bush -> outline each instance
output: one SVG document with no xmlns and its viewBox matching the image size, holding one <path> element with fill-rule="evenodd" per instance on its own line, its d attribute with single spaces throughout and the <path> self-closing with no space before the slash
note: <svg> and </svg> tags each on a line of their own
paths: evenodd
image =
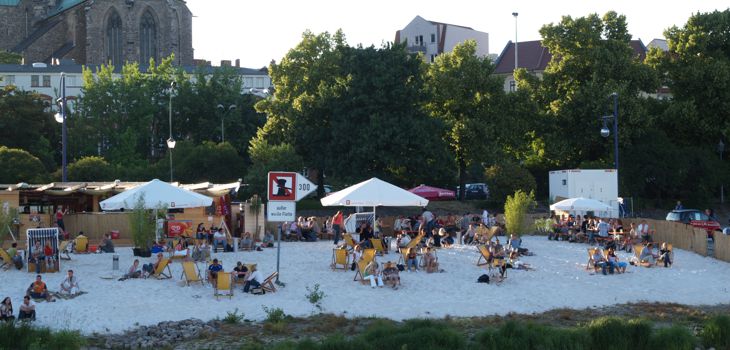
<svg viewBox="0 0 730 350">
<path fill-rule="evenodd" d="M 285 314 L 281 308 L 269 308 L 264 306 L 263 309 L 267 316 L 264 322 L 264 329 L 271 332 L 276 334 L 280 334 L 285 332 L 287 328 L 287 324 L 291 318 L 291 316 Z"/>
<path fill-rule="evenodd" d="M 77 181 L 81 182 L 88 181 L 110 181 L 114 180 L 114 169 L 103 157 L 93 156 L 82 158 L 68 165 L 68 177 L 69 181 Z"/>
<path fill-rule="evenodd" d="M 238 324 L 242 321 L 244 320 L 244 313 L 238 313 L 238 308 L 234 308 L 236 309 L 232 312 L 228 311 L 226 316 L 224 317 L 222 321 L 227 324 Z"/>
<path fill-rule="evenodd" d="M 406 349 L 461 349 L 465 348 L 465 341 L 462 335 L 458 333 L 445 323 L 431 320 L 417 320 L 408 320 L 403 324 L 399 326 L 395 326 L 393 322 L 383 321 L 376 322 L 366 330 L 363 335 L 354 340 L 354 343 L 368 344 L 366 348 L 375 349 L 391 349 L 395 350 Z M 351 344 L 350 348 L 355 348 L 355 344 Z"/>
<path fill-rule="evenodd" d="M 529 209 L 535 207 L 534 192 L 526 193 L 520 190 L 519 190 L 512 196 L 508 196 L 505 205 L 505 215 L 506 229 L 508 234 L 520 235 L 528 230 L 527 224 L 525 221 L 525 215 Z"/>
<path fill-rule="evenodd" d="M 656 350 L 677 350 L 694 349 L 696 344 L 696 339 L 687 328 L 680 326 L 673 326 L 666 328 L 662 328 L 656 331 L 655 332 L 650 339 L 649 348 Z"/>
<path fill-rule="evenodd" d="M 20 149 L 9 148 L 4 146 L 0 146 L 0 183 L 9 184 L 14 184 L 22 182 L 33 183 L 45 183 L 48 177 L 46 170 L 42 162 L 36 157 L 27 151 Z"/>
<path fill-rule="evenodd" d="M 651 324 L 642 320 L 632 320 L 628 321 L 613 317 L 605 317 L 592 321 L 588 326 L 588 332 L 590 336 L 592 344 L 592 348 L 599 348 L 608 350 L 631 349 L 639 350 L 648 348 L 648 341 L 652 331 Z"/>
<path fill-rule="evenodd" d="M 704 328 L 699 335 L 704 346 L 708 348 L 713 347 L 717 349 L 730 349 L 730 316 L 725 315 L 721 315 L 712 318 L 706 322 Z"/>
<path fill-rule="evenodd" d="M 70 350 L 79 349 L 86 344 L 85 338 L 77 331 L 70 331 L 66 330 L 57 332 L 53 332 L 46 328 L 35 327 L 26 323 L 1 322 L 0 325 L 0 349 L 57 349 Z"/>
<path fill-rule="evenodd" d="M 515 163 L 507 162 L 506 163 L 495 165 L 485 169 L 486 182 L 490 190 L 489 199 L 495 203 L 504 203 L 507 197 L 511 194 L 519 190 L 528 193 L 535 191 L 537 187 L 535 177 L 525 168 Z"/>
<path fill-rule="evenodd" d="M 534 324 L 515 321 L 509 321 L 497 329 L 488 330 L 478 336 L 477 341 L 481 349 L 510 350 L 526 349 L 561 350 L 576 350 L 589 349 L 590 339 L 584 330 L 578 329 L 563 329 Z"/>
<path fill-rule="evenodd" d="M 305 296 L 311 304 L 315 306 L 319 311 L 322 311 L 322 307 L 321 304 L 322 300 L 326 297 L 325 293 L 319 289 L 321 285 L 315 284 L 311 290 L 307 285 L 306 289 L 308 293 Z"/>
</svg>

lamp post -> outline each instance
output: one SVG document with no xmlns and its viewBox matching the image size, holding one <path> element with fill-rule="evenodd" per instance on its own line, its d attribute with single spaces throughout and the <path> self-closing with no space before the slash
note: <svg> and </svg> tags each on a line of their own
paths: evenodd
<svg viewBox="0 0 730 350">
<path fill-rule="evenodd" d="M 717 145 L 717 149 L 720 156 L 720 159 L 722 163 L 725 145 L 721 139 Z M 724 203 L 724 185 L 721 181 L 720 194 L 720 203 Z"/>
<path fill-rule="evenodd" d="M 167 143 L 170 162 L 170 182 L 173 183 L 173 161 L 172 152 L 175 146 L 176 142 L 173 137 L 172 132 L 172 99 L 174 90 L 176 85 L 176 81 L 172 81 L 170 85 L 169 100 L 169 137 Z"/>
<path fill-rule="evenodd" d="M 237 108 L 235 104 L 232 104 L 226 109 L 223 104 L 219 104 L 218 103 L 217 108 L 221 113 L 221 143 L 225 142 L 224 135 L 224 121 L 225 115 L 229 113 Z"/>
<path fill-rule="evenodd" d="M 62 182 L 67 182 L 67 136 L 66 113 L 66 92 L 65 73 L 62 72 L 60 75 L 60 82 L 61 98 L 57 100 L 60 108 L 60 112 L 55 114 L 55 120 L 62 124 Z"/>
<path fill-rule="evenodd" d="M 518 12 L 513 12 L 512 15 L 514 16 L 515 20 L 515 45 L 514 66 L 514 70 L 515 72 L 518 68 L 518 52 L 517 31 L 518 27 L 517 24 Z"/>
<path fill-rule="evenodd" d="M 607 126 L 607 122 L 609 119 L 613 119 L 614 153 L 614 166 L 616 171 L 617 185 L 617 191 L 619 188 L 619 161 L 618 138 L 618 94 L 615 92 L 610 95 L 613 99 L 613 115 L 609 116 L 604 116 L 601 118 L 603 121 L 603 126 L 600 131 L 601 136 L 605 138 L 610 137 L 610 131 Z"/>
</svg>

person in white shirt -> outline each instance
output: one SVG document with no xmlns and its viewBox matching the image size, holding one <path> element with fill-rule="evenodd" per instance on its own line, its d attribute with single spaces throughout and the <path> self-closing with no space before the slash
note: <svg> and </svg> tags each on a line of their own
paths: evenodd
<svg viewBox="0 0 730 350">
<path fill-rule="evenodd" d="M 219 245 L 225 250 L 226 243 L 227 243 L 225 234 L 219 229 L 220 230 L 216 230 L 213 237 L 214 237 L 214 249 L 218 250 L 217 249 Z"/>
<path fill-rule="evenodd" d="M 79 293 L 80 289 L 78 281 L 78 278 L 74 276 L 73 270 L 68 270 L 67 276 L 63 281 L 60 286 L 60 293 L 65 294 L 74 295 Z"/>
<path fill-rule="evenodd" d="M 490 227 L 489 224 L 490 224 L 489 219 L 489 214 L 488 210 L 485 209 L 482 214 L 482 222 L 485 226 Z"/>
<path fill-rule="evenodd" d="M 641 238 L 643 242 L 651 242 L 651 238 L 649 228 L 649 226 L 646 220 L 642 220 L 640 224 L 638 225 L 637 229 L 639 237 Z"/>
<path fill-rule="evenodd" d="M 405 231 L 403 231 L 399 237 L 397 241 L 397 244 L 399 248 L 403 248 L 407 247 L 411 240 L 411 239 L 407 232 Z"/>
<path fill-rule="evenodd" d="M 243 293 L 248 293 L 252 289 L 260 287 L 264 280 L 263 276 L 257 268 L 256 265 L 253 265 L 246 280 L 246 282 L 243 288 Z"/>
<path fill-rule="evenodd" d="M 20 306 L 19 314 L 18 316 L 18 320 L 28 319 L 29 320 L 36 320 L 35 304 L 31 301 L 29 296 L 25 295 L 23 303 Z"/>
</svg>

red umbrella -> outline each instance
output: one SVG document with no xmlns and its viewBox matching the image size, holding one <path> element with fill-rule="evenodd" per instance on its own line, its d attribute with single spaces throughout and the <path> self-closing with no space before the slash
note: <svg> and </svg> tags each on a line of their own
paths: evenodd
<svg viewBox="0 0 730 350">
<path fill-rule="evenodd" d="M 429 200 L 452 200 L 456 198 L 454 191 L 449 190 L 435 187 L 427 186 L 422 184 L 422 185 L 416 187 L 408 190 L 408 191 L 418 195 Z"/>
</svg>

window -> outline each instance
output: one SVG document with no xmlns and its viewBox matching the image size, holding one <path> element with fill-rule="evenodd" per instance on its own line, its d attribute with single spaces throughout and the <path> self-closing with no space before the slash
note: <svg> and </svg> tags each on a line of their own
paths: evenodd
<svg viewBox="0 0 730 350">
<path fill-rule="evenodd" d="M 77 77 L 74 75 L 66 75 L 66 86 L 69 87 L 74 87 L 78 86 Z"/>
<path fill-rule="evenodd" d="M 31 87 L 38 87 L 40 86 L 39 81 L 40 77 L 37 75 L 32 75 L 31 78 Z"/>
<path fill-rule="evenodd" d="M 43 75 L 43 87 L 50 87 L 51 85 L 51 79 L 50 75 Z"/>
<path fill-rule="evenodd" d="M 253 78 L 249 77 L 245 77 L 247 78 L 244 78 L 244 87 L 248 88 L 252 88 L 254 84 L 253 83 Z"/>
<path fill-rule="evenodd" d="M 15 75 L 6 75 L 4 78 L 4 83 L 7 85 L 15 85 Z"/>
<path fill-rule="evenodd" d="M 511 92 L 515 92 L 516 90 L 516 82 L 513 80 L 512 79 L 509 83 L 509 91 Z"/>
<path fill-rule="evenodd" d="M 111 62 L 111 64 L 118 67 L 123 64 L 122 57 L 122 22 L 120 17 L 116 11 L 112 10 L 107 20 L 105 53 L 106 62 Z"/>
<path fill-rule="evenodd" d="M 432 64 L 435 60 L 435 55 L 431 54 L 430 57 L 430 61 Z"/>
<path fill-rule="evenodd" d="M 151 58 L 158 62 L 157 56 L 156 33 L 156 26 L 154 18 L 150 11 L 148 10 L 143 15 L 140 22 L 140 63 L 145 65 Z"/>
<path fill-rule="evenodd" d="M 435 43 L 436 41 L 436 35 L 432 33 L 431 36 L 431 43 Z"/>
<path fill-rule="evenodd" d="M 256 80 L 256 88 L 264 88 L 264 81 L 263 77 L 257 77 Z"/>
</svg>

